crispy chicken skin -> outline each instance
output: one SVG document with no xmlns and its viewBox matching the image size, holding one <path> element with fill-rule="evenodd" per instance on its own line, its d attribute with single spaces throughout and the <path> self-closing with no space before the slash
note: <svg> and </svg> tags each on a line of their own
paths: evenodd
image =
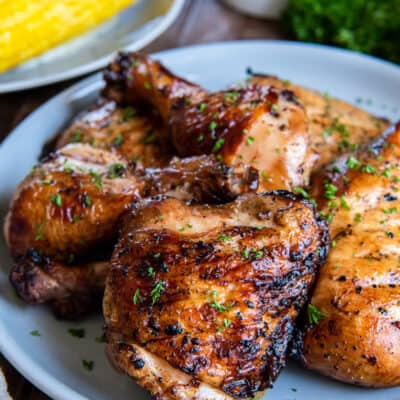
<svg viewBox="0 0 400 400">
<path fill-rule="evenodd" d="M 10 279 L 18 294 L 23 300 L 30 304 L 50 303 L 54 313 L 57 317 L 65 319 L 78 319 L 94 309 L 98 309 L 103 293 L 105 280 L 110 267 L 110 260 L 85 262 L 77 265 L 70 265 L 50 259 L 31 249 L 25 257 L 18 258 L 10 274 Z"/>
<path fill-rule="evenodd" d="M 62 133 L 56 144 L 56 149 L 60 149 L 69 143 L 88 143 L 94 147 L 114 152 L 129 161 L 135 161 L 138 166 L 149 167 L 147 166 L 158 167 L 165 166 L 169 161 L 173 153 L 171 147 L 165 137 L 160 118 L 156 113 L 128 106 L 124 107 L 119 106 L 113 101 L 100 100 L 87 110 L 80 113 Z"/>
<path fill-rule="evenodd" d="M 325 258 L 327 247 L 325 224 L 315 218 L 313 205 L 284 190 L 261 194 L 246 194 L 227 204 L 218 206 L 188 205 L 177 199 L 165 198 L 148 200 L 125 218 L 120 238 L 112 256 L 112 269 L 107 281 L 103 307 L 107 328 L 109 357 L 115 365 L 129 374 L 158 399 L 214 399 L 247 398 L 271 386 L 284 364 L 296 317 L 306 301 L 318 266 Z"/>
<path fill-rule="evenodd" d="M 311 302 L 325 316 L 315 325 L 308 326 L 297 343 L 299 356 L 306 367 L 342 381 L 365 386 L 383 387 L 400 384 L 400 319 L 399 230 L 400 197 L 398 193 L 400 177 L 400 123 L 386 132 L 384 136 L 365 148 L 349 156 L 343 157 L 313 180 L 314 194 L 323 210 L 331 221 L 329 228 L 331 239 L 335 244 L 331 249 L 326 263 L 320 271 Z"/>
<path fill-rule="evenodd" d="M 143 103 L 149 104 L 159 111 L 169 132 L 170 139 L 180 157 L 203 154 L 215 154 L 229 165 L 250 165 L 260 170 L 262 177 L 260 181 L 260 191 L 275 189 L 290 189 L 294 186 L 303 186 L 308 184 L 310 170 L 315 159 L 310 147 L 307 117 L 305 111 L 291 91 L 256 85 L 231 91 L 208 93 L 196 86 L 175 76 L 157 62 L 137 53 L 120 54 L 105 73 L 106 87 L 103 95 L 119 102 L 132 104 Z"/>
<path fill-rule="evenodd" d="M 149 197 L 164 193 L 186 201 L 214 203 L 230 201 L 240 194 L 257 190 L 258 182 L 258 172 L 250 167 L 239 169 L 225 166 L 211 156 L 203 156 L 184 159 L 173 159 L 165 168 L 152 168 L 135 170 L 114 154 L 104 150 L 96 149 L 87 144 L 72 144 L 63 148 L 37 167 L 23 182 L 14 197 L 5 225 L 5 234 L 15 263 L 10 275 L 11 281 L 22 298 L 33 304 L 59 299 L 56 309 L 57 314 L 72 317 L 84 313 L 87 302 L 83 301 L 79 310 L 77 298 L 101 292 L 105 279 L 103 261 L 98 269 L 93 260 L 94 255 L 101 260 L 108 259 L 116 239 L 120 217 L 131 205 L 145 197 Z M 71 299 L 72 305 L 69 310 L 67 299 Z M 62 301 L 62 309 L 57 311 Z M 98 254 L 101 248 L 103 254 Z"/>
<path fill-rule="evenodd" d="M 341 154 L 348 152 L 356 146 L 367 143 L 376 137 L 382 134 L 389 125 L 389 121 L 374 116 L 359 108 L 348 103 L 331 97 L 329 94 L 323 95 L 315 91 L 281 80 L 274 76 L 259 74 L 254 74 L 248 82 L 249 85 L 261 85 L 272 86 L 281 90 L 290 90 L 304 106 L 309 120 L 309 128 L 311 139 L 311 148 L 318 156 L 318 160 L 313 167 L 313 172 L 332 162 Z"/>
<path fill-rule="evenodd" d="M 121 214 L 132 201 L 139 199 L 140 182 L 137 182 L 124 159 L 110 152 L 94 148 L 86 144 L 71 144 L 54 153 L 33 169 L 15 192 L 5 226 L 5 235 L 13 256 L 25 254 L 29 248 L 33 248 L 47 255 L 64 261 L 73 254 L 83 255 L 93 250 L 101 238 L 107 242 L 114 234 L 116 222 Z"/>
<path fill-rule="evenodd" d="M 139 199 L 140 184 L 131 173 L 125 160 L 110 152 L 92 147 L 86 144 L 72 144 L 64 147 L 34 168 L 17 189 L 12 200 L 10 211 L 6 219 L 5 234 L 12 256 L 24 255 L 28 249 L 33 248 L 42 253 L 62 261 L 69 259 L 74 255 L 82 256 L 90 252 L 102 241 L 109 241 L 114 235 L 119 217 L 131 202 Z"/>
</svg>

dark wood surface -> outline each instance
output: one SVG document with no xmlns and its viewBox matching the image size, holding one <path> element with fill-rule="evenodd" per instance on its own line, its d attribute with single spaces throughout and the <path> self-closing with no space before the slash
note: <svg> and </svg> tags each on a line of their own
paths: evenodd
<svg viewBox="0 0 400 400">
<path fill-rule="evenodd" d="M 183 11 L 175 23 L 158 39 L 144 49 L 145 52 L 152 52 L 192 44 L 241 39 L 281 39 L 285 37 L 279 26 L 278 22 L 267 21 L 244 16 L 234 11 L 216 0 L 187 0 Z M 37 107 L 60 91 L 82 78 L 80 78 L 40 88 L 10 94 L 0 95 L 0 142 L 4 139 L 17 124 Z M 9 392 L 14 400 L 48 400 L 49 398 L 38 390 L 25 379 L 0 355 L 0 365 L 7 379 Z"/>
</svg>

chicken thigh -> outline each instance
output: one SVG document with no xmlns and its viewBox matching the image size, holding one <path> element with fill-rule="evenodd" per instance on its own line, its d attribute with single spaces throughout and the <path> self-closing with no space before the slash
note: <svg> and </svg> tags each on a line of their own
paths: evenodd
<svg viewBox="0 0 400 400">
<path fill-rule="evenodd" d="M 108 277 L 103 304 L 108 342 L 108 353 L 114 365 L 131 376 L 157 399 L 218 399 L 249 398 L 271 385 L 284 365 L 296 318 L 306 301 L 318 266 L 326 259 L 327 243 L 325 224 L 317 219 L 312 204 L 286 191 L 277 191 L 260 194 L 246 194 L 225 205 L 188 205 L 178 199 L 166 198 L 148 200 L 134 209 L 132 214 L 125 217 L 120 239 L 113 253 L 111 272 Z"/>
</svg>

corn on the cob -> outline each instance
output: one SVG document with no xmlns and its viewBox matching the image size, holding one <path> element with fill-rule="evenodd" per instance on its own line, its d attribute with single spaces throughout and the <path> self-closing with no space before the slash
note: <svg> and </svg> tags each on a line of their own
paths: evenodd
<svg viewBox="0 0 400 400">
<path fill-rule="evenodd" d="M 8 69 L 61 43 L 94 27 L 133 3 L 133 0 L 11 0 L 0 0 L 0 72 Z"/>
</svg>

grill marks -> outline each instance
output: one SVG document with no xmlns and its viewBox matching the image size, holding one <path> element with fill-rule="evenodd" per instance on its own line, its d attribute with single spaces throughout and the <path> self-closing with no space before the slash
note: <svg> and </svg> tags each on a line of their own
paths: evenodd
<svg viewBox="0 0 400 400">
<path fill-rule="evenodd" d="M 126 220 L 112 262 L 113 266 L 106 289 L 104 308 L 110 339 L 117 332 L 125 342 L 133 341 L 173 366 L 203 382 L 220 389 L 234 397 L 244 397 L 270 386 L 283 366 L 294 323 L 299 309 L 304 303 L 314 278 L 316 266 L 322 261 L 326 242 L 324 226 L 316 220 L 309 204 L 286 192 L 273 192 L 263 196 L 247 195 L 225 206 L 188 206 L 174 199 L 153 200 Z M 163 283 L 157 302 L 153 302 L 154 288 Z M 141 299 L 134 305 L 131 298 L 138 288 Z M 120 362 L 118 354 L 114 353 L 111 342 L 109 349 L 116 362 Z M 145 274 L 151 267 L 154 275 Z M 132 375 L 140 379 L 134 372 L 128 371 Z M 131 251 L 120 251 L 127 248 Z"/>
</svg>

